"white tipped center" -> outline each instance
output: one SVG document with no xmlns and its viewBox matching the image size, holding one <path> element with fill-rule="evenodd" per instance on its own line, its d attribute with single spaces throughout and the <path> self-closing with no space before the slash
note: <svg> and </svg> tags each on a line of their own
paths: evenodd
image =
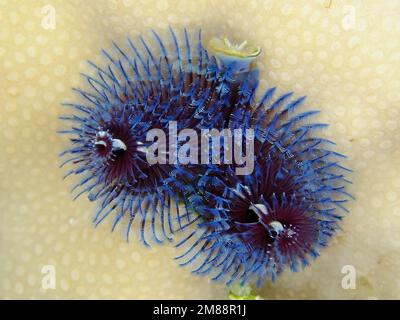
<svg viewBox="0 0 400 320">
<path fill-rule="evenodd" d="M 100 138 L 104 138 L 109 134 L 105 131 L 100 131 L 97 133 L 97 137 Z"/>
<path fill-rule="evenodd" d="M 96 141 L 95 144 L 96 146 L 100 146 L 107 147 L 107 143 L 106 142 L 101 140 L 102 141 Z"/>
<path fill-rule="evenodd" d="M 278 234 L 280 234 L 283 230 L 284 232 L 284 228 L 282 224 L 278 221 L 273 221 L 268 225 Z"/>
<path fill-rule="evenodd" d="M 267 207 L 263 204 L 253 204 L 248 208 L 258 214 L 259 213 L 261 212 L 262 214 L 267 215 L 268 213 Z"/>
<path fill-rule="evenodd" d="M 124 142 L 118 139 L 112 139 L 112 150 L 116 151 L 118 150 L 122 150 L 126 151 L 127 149 L 127 148 Z"/>
</svg>

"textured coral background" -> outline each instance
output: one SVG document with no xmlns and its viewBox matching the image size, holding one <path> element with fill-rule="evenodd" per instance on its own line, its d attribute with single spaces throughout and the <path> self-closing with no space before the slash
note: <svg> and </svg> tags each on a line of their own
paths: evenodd
<svg viewBox="0 0 400 320">
<path fill-rule="evenodd" d="M 351 213 L 343 222 L 343 231 L 310 267 L 296 274 L 286 273 L 274 284 L 269 284 L 260 291 L 265 298 L 342 298 L 347 299 L 400 298 L 400 0 L 373 1 L 307 0 L 264 1 L 214 0 L 206 1 L 126 0 L 122 1 L 0 0 L 0 244 L 0 298 L 225 298 L 228 291 L 222 286 L 192 275 L 185 269 L 179 268 L 172 259 L 175 253 L 173 246 L 143 248 L 135 241 L 126 244 L 121 232 L 110 233 L 108 224 L 102 225 L 95 230 L 91 224 L 93 207 L 85 197 L 73 202 L 69 191 L 73 181 L 63 182 L 57 154 L 67 145 L 63 138 L 55 133 L 60 126 L 57 116 L 64 112 L 59 102 L 74 99 L 70 88 L 81 84 L 80 72 L 87 70 L 86 59 L 98 59 L 100 47 L 109 47 L 111 40 L 119 41 L 128 36 L 147 35 L 150 28 L 163 31 L 168 26 L 202 27 L 205 37 L 224 34 L 237 39 L 247 39 L 262 46 L 263 53 L 258 59 L 263 86 L 278 86 L 281 93 L 293 89 L 297 95 L 308 95 L 308 106 L 323 110 L 318 119 L 332 124 L 325 134 L 337 142 L 339 151 L 350 156 L 345 164 L 354 170 L 352 192 L 358 200 L 349 204 Z M 341 285 L 344 265 L 353 265 L 357 273 L 356 289 L 344 290 Z M 43 266 L 56 266 L 56 288 L 47 290 L 42 287 Z M 49 30 L 46 17 L 50 9 L 55 11 L 55 28 Z"/>
</svg>

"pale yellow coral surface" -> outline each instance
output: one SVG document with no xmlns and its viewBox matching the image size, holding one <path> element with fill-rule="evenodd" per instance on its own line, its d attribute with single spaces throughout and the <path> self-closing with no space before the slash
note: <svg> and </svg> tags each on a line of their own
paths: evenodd
<svg viewBox="0 0 400 320">
<path fill-rule="evenodd" d="M 178 29 L 184 26 L 191 28 L 201 27 L 206 39 L 216 36 L 227 36 L 241 41 L 246 39 L 262 48 L 263 52 L 256 60 L 261 72 L 261 87 L 277 86 L 280 92 L 293 91 L 298 95 L 308 95 L 307 106 L 321 109 L 322 113 L 316 120 L 331 123 L 324 134 L 337 142 L 339 151 L 350 157 L 343 163 L 353 169 L 351 192 L 357 198 L 347 206 L 350 212 L 342 224 L 343 230 L 309 267 L 298 273 L 285 272 L 275 284 L 269 284 L 259 292 L 264 298 L 341 298 L 345 299 L 400 298 L 400 0 L 373 1 L 317 0 L 254 1 L 224 0 L 197 1 L 137 0 L 105 1 L 24 0 L 18 1 L 0 0 L 0 298 L 183 298 L 204 299 L 227 298 L 229 292 L 224 286 L 190 274 L 189 269 L 180 268 L 172 258 L 176 252 L 172 245 L 144 248 L 137 241 L 125 242 L 121 231 L 110 233 L 108 223 L 94 229 L 91 223 L 94 206 L 85 198 L 73 201 L 69 191 L 73 181 L 61 181 L 63 171 L 58 168 L 60 161 L 57 155 L 67 144 L 56 132 L 60 125 L 57 117 L 64 112 L 59 102 L 75 98 L 69 89 L 82 83 L 79 73 L 87 70 L 86 59 L 98 60 L 100 47 L 109 48 L 112 40 L 121 42 L 128 36 L 148 35 L 151 28 L 162 32 L 170 25 Z M 354 266 L 356 273 L 356 289 L 342 288 L 342 268 L 347 265 Z M 50 271 L 55 273 L 55 283 L 49 283 L 45 277 Z"/>
</svg>

